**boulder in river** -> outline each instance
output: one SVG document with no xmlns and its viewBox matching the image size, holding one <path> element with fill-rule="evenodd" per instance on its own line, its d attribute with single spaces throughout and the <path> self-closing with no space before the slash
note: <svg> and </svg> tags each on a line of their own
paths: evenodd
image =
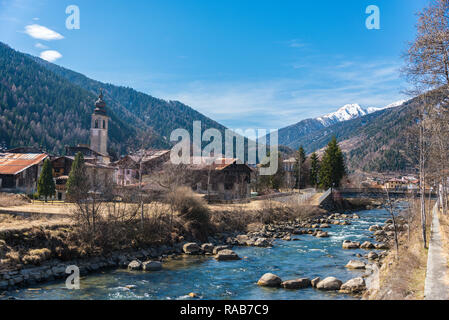
<svg viewBox="0 0 449 320">
<path fill-rule="evenodd" d="M 315 236 L 319 238 L 325 238 L 329 237 L 328 233 L 323 231 L 318 231 Z"/>
<path fill-rule="evenodd" d="M 131 270 L 141 270 L 142 268 L 142 264 L 141 262 L 137 260 L 135 260 L 131 261 L 128 265 L 128 269 Z"/>
<path fill-rule="evenodd" d="M 311 280 L 307 278 L 299 278 L 301 279 L 288 280 L 281 283 L 282 287 L 286 289 L 299 289 L 311 287 Z"/>
<path fill-rule="evenodd" d="M 254 246 L 261 247 L 266 247 L 270 246 L 270 242 L 265 238 L 257 238 L 257 239 L 254 244 Z"/>
<path fill-rule="evenodd" d="M 320 277 L 317 277 L 311 280 L 311 286 L 315 288 L 316 288 L 317 285 L 320 281 L 321 280 Z"/>
<path fill-rule="evenodd" d="M 366 265 L 365 263 L 359 260 L 350 260 L 345 267 L 351 269 L 365 269 Z"/>
<path fill-rule="evenodd" d="M 183 248 L 183 252 L 187 254 L 198 254 L 200 252 L 200 248 L 198 244 L 191 242 L 193 243 L 188 243 L 184 244 Z"/>
<path fill-rule="evenodd" d="M 373 232 L 381 229 L 381 227 L 377 225 L 374 225 L 370 226 L 368 230 L 371 232 Z"/>
<path fill-rule="evenodd" d="M 230 249 L 230 246 L 228 245 L 222 245 L 214 247 L 213 252 L 214 255 L 216 255 L 219 251 L 227 249 Z"/>
<path fill-rule="evenodd" d="M 214 248 L 214 247 L 212 243 L 205 243 L 201 245 L 201 250 L 206 253 L 212 253 Z"/>
<path fill-rule="evenodd" d="M 351 293 L 349 294 L 359 293 L 365 290 L 366 289 L 366 285 L 365 280 L 361 277 L 357 277 L 346 282 L 341 286 L 340 291 L 340 292 L 345 293 Z"/>
<path fill-rule="evenodd" d="M 162 269 L 162 263 L 158 261 L 147 261 L 142 263 L 142 269 L 145 271 L 158 271 Z"/>
<path fill-rule="evenodd" d="M 374 244 L 368 241 L 363 242 L 360 246 L 360 248 L 365 249 L 373 249 L 375 248 Z"/>
<path fill-rule="evenodd" d="M 229 249 L 225 249 L 220 251 L 219 251 L 215 257 L 216 260 L 220 261 L 239 260 L 241 259 L 235 252 Z"/>
<path fill-rule="evenodd" d="M 324 229 L 325 228 L 330 228 L 329 224 L 325 223 L 324 223 L 320 225 L 320 228 Z"/>
<path fill-rule="evenodd" d="M 370 260 L 375 260 L 379 258 L 378 254 L 376 252 L 372 251 L 370 253 L 369 251 L 368 258 Z"/>
<path fill-rule="evenodd" d="M 271 273 L 266 273 L 259 279 L 257 283 L 259 286 L 274 287 L 278 287 L 281 285 L 282 281 L 280 277 Z"/>
<path fill-rule="evenodd" d="M 384 249 L 388 249 L 390 247 L 386 244 L 384 243 L 379 243 L 374 245 L 376 249 L 380 249 L 380 250 Z"/>
<path fill-rule="evenodd" d="M 344 240 L 342 246 L 343 249 L 356 249 L 360 247 L 360 243 L 358 242 L 353 242 L 349 240 Z"/>
<path fill-rule="evenodd" d="M 319 282 L 316 287 L 319 290 L 324 290 L 328 291 L 339 290 L 342 285 L 342 281 L 334 277 L 327 277 Z"/>
</svg>

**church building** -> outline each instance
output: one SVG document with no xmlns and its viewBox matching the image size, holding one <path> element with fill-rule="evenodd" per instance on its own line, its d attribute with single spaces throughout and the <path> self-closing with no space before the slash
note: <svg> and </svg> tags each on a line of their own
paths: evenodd
<svg viewBox="0 0 449 320">
<path fill-rule="evenodd" d="M 110 164 L 110 157 L 107 150 L 108 142 L 108 128 L 109 118 L 106 111 L 106 104 L 103 98 L 103 93 L 101 92 L 95 104 L 95 108 L 91 118 L 90 141 L 90 146 L 82 144 L 80 144 L 75 147 L 66 147 L 66 156 L 75 156 L 79 152 L 81 152 L 87 162 L 93 162 L 106 164 Z"/>
</svg>

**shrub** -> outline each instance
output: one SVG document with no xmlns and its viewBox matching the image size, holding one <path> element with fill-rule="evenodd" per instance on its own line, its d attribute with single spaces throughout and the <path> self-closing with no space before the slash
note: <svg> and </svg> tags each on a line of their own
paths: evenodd
<svg viewBox="0 0 449 320">
<path fill-rule="evenodd" d="M 209 224 L 210 220 L 210 212 L 204 200 L 195 194 L 190 188 L 184 187 L 179 187 L 173 191 L 168 194 L 168 200 L 175 210 L 178 211 L 180 217 L 189 222 L 196 222 L 205 225 Z"/>
<path fill-rule="evenodd" d="M 22 258 L 22 262 L 25 264 L 29 264 L 40 265 L 43 261 L 48 260 L 51 256 L 51 252 L 50 250 L 46 248 L 41 248 L 43 249 L 35 249 L 31 250 Z"/>
</svg>

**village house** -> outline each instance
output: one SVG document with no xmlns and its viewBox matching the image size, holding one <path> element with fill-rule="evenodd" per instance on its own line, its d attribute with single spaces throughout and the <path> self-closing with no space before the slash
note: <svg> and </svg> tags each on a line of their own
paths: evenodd
<svg viewBox="0 0 449 320">
<path fill-rule="evenodd" d="M 149 150 L 141 150 L 133 154 L 128 155 L 113 163 L 111 165 L 116 168 L 114 176 L 116 184 L 120 186 L 124 186 L 136 184 L 139 180 L 139 172 L 142 168 L 142 175 L 146 175 L 152 173 L 150 172 L 170 159 L 170 150 L 161 150 L 151 149 Z"/>
<path fill-rule="evenodd" d="M 250 191 L 251 176 L 253 171 L 247 164 L 239 163 L 238 159 L 232 158 L 209 158 L 201 157 L 198 159 L 192 158 L 191 164 L 187 165 L 187 170 L 192 176 L 192 189 L 196 192 L 207 195 L 208 201 L 225 200 L 230 200 L 245 199 L 250 197 Z"/>
<path fill-rule="evenodd" d="M 34 194 L 37 190 L 37 182 L 42 168 L 43 162 L 48 156 L 44 153 L 12 153 L 9 152 L 5 153 L 0 153 L 0 190 L 4 192 L 21 192 L 29 194 Z"/>
<path fill-rule="evenodd" d="M 71 169 L 72 164 L 74 161 L 74 156 L 62 156 L 51 159 L 53 170 L 53 177 L 55 178 L 56 186 L 56 200 L 65 200 L 66 196 L 66 185 Z M 89 183 L 92 185 L 97 184 L 104 185 L 111 184 L 114 180 L 114 176 L 115 168 L 104 163 L 98 162 L 96 158 L 92 157 L 93 158 L 86 158 L 85 161 L 86 171 L 89 178 Z"/>
</svg>

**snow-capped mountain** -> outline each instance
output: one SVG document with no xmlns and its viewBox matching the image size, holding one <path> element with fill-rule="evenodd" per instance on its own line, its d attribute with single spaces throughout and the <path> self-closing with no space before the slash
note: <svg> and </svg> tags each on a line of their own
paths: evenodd
<svg viewBox="0 0 449 320">
<path fill-rule="evenodd" d="M 330 127 L 335 124 L 346 121 L 362 117 L 375 112 L 390 108 L 398 107 L 406 101 L 398 101 L 383 107 L 370 107 L 364 108 L 357 104 L 347 104 L 336 111 L 323 116 L 303 120 L 297 123 L 280 129 L 278 133 L 278 143 L 296 149 L 300 144 L 301 139 L 306 136 L 319 131 Z"/>
<path fill-rule="evenodd" d="M 327 127 L 338 122 L 346 121 L 360 117 L 378 111 L 399 106 L 403 104 L 406 100 L 402 100 L 390 104 L 386 106 L 382 107 L 373 107 L 363 108 L 358 104 L 349 104 L 345 105 L 339 109 L 335 112 L 316 118 L 320 122 Z"/>
<path fill-rule="evenodd" d="M 399 100 L 401 101 L 394 102 L 386 106 L 378 108 L 374 107 L 370 107 L 366 108 L 366 109 L 368 113 L 372 113 L 378 111 L 391 108 L 397 107 L 401 105 L 407 101 L 408 100 Z"/>
<path fill-rule="evenodd" d="M 360 117 L 366 115 L 368 112 L 357 104 L 347 104 L 339 109 L 335 112 L 326 115 L 321 117 L 315 119 L 319 121 L 325 126 L 329 126 L 337 122 L 345 121 Z"/>
</svg>

